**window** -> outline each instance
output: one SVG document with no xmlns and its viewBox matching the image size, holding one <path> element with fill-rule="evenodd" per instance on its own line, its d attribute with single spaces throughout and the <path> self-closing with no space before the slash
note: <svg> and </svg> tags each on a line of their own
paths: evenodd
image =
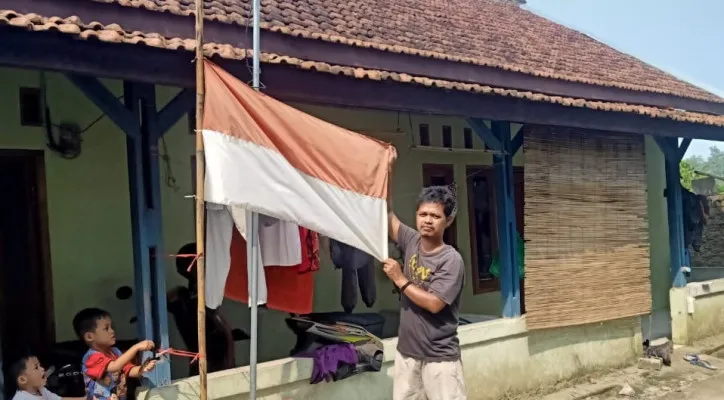
<svg viewBox="0 0 724 400">
<path fill-rule="evenodd" d="M 423 164 L 423 187 L 436 186 L 441 186 L 450 184 L 454 182 L 454 169 L 452 165 L 448 164 Z M 444 234 L 443 239 L 445 243 L 457 248 L 456 219 L 451 226 L 447 228 Z"/>
<path fill-rule="evenodd" d="M 20 122 L 22 126 L 42 126 L 44 121 L 42 105 L 42 94 L 40 88 L 28 87 L 20 87 L 19 92 L 20 118 Z"/>
<path fill-rule="evenodd" d="M 464 148 L 467 149 L 473 149 L 473 139 L 472 130 L 469 128 L 464 128 Z"/>
<path fill-rule="evenodd" d="M 452 148 L 453 146 L 452 134 L 452 130 L 451 126 L 446 125 L 442 127 L 442 137 L 443 147 L 448 148 Z"/>
<path fill-rule="evenodd" d="M 419 132 L 420 146 L 430 146 L 430 142 L 429 125 L 425 124 L 420 124 L 419 127 Z"/>
<path fill-rule="evenodd" d="M 490 267 L 493 259 L 498 251 L 496 207 L 496 201 L 494 185 L 494 176 L 492 167 L 467 167 L 467 183 L 469 222 L 473 275 L 473 290 L 475 294 L 490 292 L 499 290 L 499 281 L 490 274 Z M 523 168 L 514 168 L 514 188 L 516 223 L 519 234 L 524 238 L 523 203 L 524 195 Z"/>
</svg>

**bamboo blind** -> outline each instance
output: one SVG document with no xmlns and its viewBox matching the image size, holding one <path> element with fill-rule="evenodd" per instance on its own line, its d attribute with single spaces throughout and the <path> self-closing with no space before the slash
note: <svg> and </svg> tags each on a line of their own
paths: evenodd
<svg viewBox="0 0 724 400">
<path fill-rule="evenodd" d="M 648 314 L 651 308 L 649 252 L 644 136 L 535 126 L 526 128 L 524 145 L 525 167 L 525 284 L 527 320 L 529 329 L 540 329 L 578 325 Z"/>
</svg>

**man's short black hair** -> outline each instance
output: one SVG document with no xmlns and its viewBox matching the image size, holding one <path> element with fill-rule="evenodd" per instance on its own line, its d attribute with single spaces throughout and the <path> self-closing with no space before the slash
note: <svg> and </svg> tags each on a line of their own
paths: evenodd
<svg viewBox="0 0 724 400">
<path fill-rule="evenodd" d="M 27 368 L 27 364 L 28 360 L 36 356 L 29 353 L 27 353 L 14 361 L 9 367 L 7 371 L 9 376 L 12 380 L 12 384 L 16 385 L 19 377 L 25 373 Z"/>
<path fill-rule="evenodd" d="M 90 333 L 95 331 L 98 320 L 111 317 L 110 313 L 104 310 L 96 308 L 86 308 L 76 314 L 73 320 L 73 325 L 75 332 L 79 338 L 83 339 L 83 337 L 86 333 Z"/>
<path fill-rule="evenodd" d="M 429 187 L 423 188 L 418 198 L 417 205 L 418 210 L 422 204 L 427 203 L 441 204 L 443 206 L 445 217 L 450 217 L 455 209 L 456 207 L 456 200 L 453 194 L 449 188 L 445 186 L 431 186 Z"/>
</svg>

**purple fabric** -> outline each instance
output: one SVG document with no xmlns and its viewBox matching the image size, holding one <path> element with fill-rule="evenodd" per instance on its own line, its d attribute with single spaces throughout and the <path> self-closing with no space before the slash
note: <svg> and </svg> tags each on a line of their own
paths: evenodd
<svg viewBox="0 0 724 400">
<path fill-rule="evenodd" d="M 297 355 L 301 358 L 313 358 L 313 371 L 310 383 L 315 384 L 320 382 L 333 380 L 334 375 L 342 364 L 356 365 L 359 361 L 359 357 L 355 347 L 351 344 L 334 344 L 321 347 L 313 351 Z"/>
</svg>

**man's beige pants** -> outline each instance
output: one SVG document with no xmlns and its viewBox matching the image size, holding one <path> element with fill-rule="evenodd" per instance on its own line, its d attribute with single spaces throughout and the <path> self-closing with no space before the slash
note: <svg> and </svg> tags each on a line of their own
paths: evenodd
<svg viewBox="0 0 724 400">
<path fill-rule="evenodd" d="M 397 352 L 394 365 L 394 373 L 393 400 L 467 400 L 466 391 L 461 360 L 450 362 L 425 362 L 406 357 Z"/>
</svg>

